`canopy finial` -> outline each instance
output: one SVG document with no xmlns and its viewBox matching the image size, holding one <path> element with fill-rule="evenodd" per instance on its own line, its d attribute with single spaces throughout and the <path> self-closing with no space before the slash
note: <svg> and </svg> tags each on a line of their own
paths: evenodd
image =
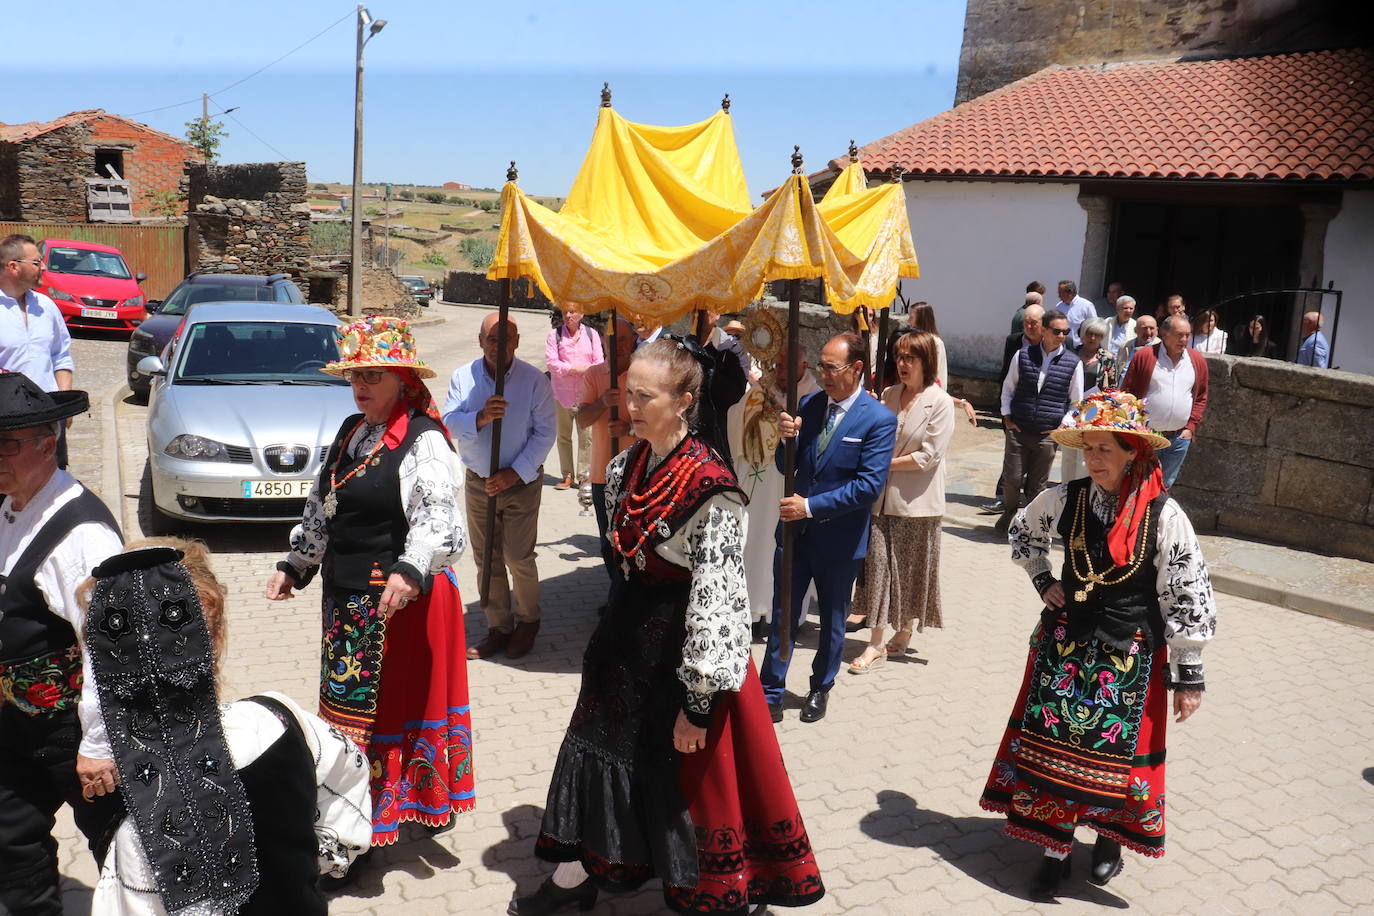
<svg viewBox="0 0 1374 916">
<path fill-rule="evenodd" d="M 603 88 L 600 93 L 601 107 L 609 108 L 612 107 L 612 93 L 607 82 L 603 82 Z"/>
<path fill-rule="evenodd" d="M 725 93 L 722 99 L 721 104 L 722 110 L 729 114 L 731 102 L 729 93 Z"/>
<path fill-rule="evenodd" d="M 518 178 L 518 171 L 516 168 L 516 164 L 514 160 L 512 160 L 506 174 L 506 180 L 509 182 L 516 182 Z"/>
<path fill-rule="evenodd" d="M 858 161 L 858 149 L 856 145 L 855 140 L 851 138 L 848 149 L 848 155 L 851 163 Z"/>
<path fill-rule="evenodd" d="M 900 165 L 892 165 L 889 170 L 889 178 L 892 183 L 901 183 L 904 171 Z"/>
<path fill-rule="evenodd" d="M 802 174 L 803 158 L 799 145 L 794 145 L 794 151 L 791 157 L 791 162 L 793 169 L 793 174 Z"/>
</svg>

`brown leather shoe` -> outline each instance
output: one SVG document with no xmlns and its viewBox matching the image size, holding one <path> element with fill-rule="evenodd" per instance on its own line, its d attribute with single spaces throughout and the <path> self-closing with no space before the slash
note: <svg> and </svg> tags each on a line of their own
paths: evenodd
<svg viewBox="0 0 1374 916">
<path fill-rule="evenodd" d="M 540 627 L 540 620 L 529 622 L 518 622 L 506 646 L 506 655 L 511 658 L 518 658 L 524 656 L 531 650 Z"/>
<path fill-rule="evenodd" d="M 467 658 L 473 660 L 489 658 L 506 648 L 512 640 L 512 634 L 506 632 L 491 630 L 479 644 L 467 649 Z"/>
</svg>

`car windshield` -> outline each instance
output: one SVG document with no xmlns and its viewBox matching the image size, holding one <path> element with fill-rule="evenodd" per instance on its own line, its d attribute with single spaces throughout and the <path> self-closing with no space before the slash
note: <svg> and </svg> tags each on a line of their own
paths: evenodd
<svg viewBox="0 0 1374 916">
<path fill-rule="evenodd" d="M 53 247 L 46 250 L 46 270 L 55 273 L 103 277 L 115 279 L 131 279 L 131 273 L 122 256 L 118 253 L 68 247 Z"/>
<path fill-rule="evenodd" d="M 193 305 L 205 302 L 267 302 L 280 301 L 272 288 L 266 285 L 253 285 L 206 282 L 200 283 L 184 283 L 176 288 L 168 297 L 159 310 L 159 314 L 172 315 L 182 315 Z"/>
<path fill-rule="evenodd" d="M 180 348 L 179 368 L 172 379 L 173 384 L 300 384 L 347 385 L 344 379 L 319 372 L 325 364 L 338 358 L 337 338 L 334 325 L 260 321 L 221 321 L 191 324 Z"/>
<path fill-rule="evenodd" d="M 415 289 L 427 288 L 428 284 L 421 278 L 402 278 L 404 282 L 405 282 Z"/>
</svg>

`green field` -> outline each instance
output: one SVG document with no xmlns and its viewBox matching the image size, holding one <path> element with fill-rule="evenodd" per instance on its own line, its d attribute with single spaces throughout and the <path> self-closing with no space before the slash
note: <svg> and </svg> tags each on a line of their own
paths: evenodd
<svg viewBox="0 0 1374 916">
<path fill-rule="evenodd" d="M 380 198 L 363 196 L 361 206 L 364 216 L 370 220 L 376 244 L 384 244 L 390 228 L 390 246 L 403 254 L 399 273 L 424 276 L 427 280 L 442 280 L 448 269 L 468 269 L 476 266 L 463 246 L 464 239 L 474 239 L 465 246 L 469 251 L 483 249 L 483 242 L 493 246 L 499 234 L 499 191 L 449 190 L 437 186 L 393 185 L 390 207 Z M 334 194 L 350 194 L 351 185 L 329 183 L 323 190 L 311 182 L 310 204 L 334 204 Z M 445 203 L 433 203 L 420 198 L 427 193 L 440 193 L 446 196 Z M 534 198 L 540 203 L 556 209 L 563 201 L 557 198 Z M 369 185 L 364 188 L 364 195 L 380 190 L 379 186 Z M 401 200 L 401 192 L 410 192 L 416 199 Z M 480 209 L 484 202 L 493 209 Z"/>
</svg>

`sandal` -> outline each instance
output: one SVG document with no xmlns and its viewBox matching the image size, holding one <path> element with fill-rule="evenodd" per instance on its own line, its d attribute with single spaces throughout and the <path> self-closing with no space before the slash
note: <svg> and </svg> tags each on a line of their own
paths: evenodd
<svg viewBox="0 0 1374 916">
<path fill-rule="evenodd" d="M 912 635 L 912 630 L 901 630 L 894 634 L 893 638 L 887 643 L 886 649 L 887 653 L 901 656 L 906 654 Z"/>
<path fill-rule="evenodd" d="M 561 482 L 554 485 L 554 489 L 559 490 L 565 490 L 570 489 L 573 485 L 572 477 L 564 477 Z"/>
<path fill-rule="evenodd" d="M 858 657 L 849 665 L 849 673 L 859 675 L 869 673 L 872 669 L 885 661 L 887 656 L 887 651 L 885 648 L 880 650 L 877 654 L 865 662 L 864 657 L 873 647 L 870 646 Z"/>
</svg>

